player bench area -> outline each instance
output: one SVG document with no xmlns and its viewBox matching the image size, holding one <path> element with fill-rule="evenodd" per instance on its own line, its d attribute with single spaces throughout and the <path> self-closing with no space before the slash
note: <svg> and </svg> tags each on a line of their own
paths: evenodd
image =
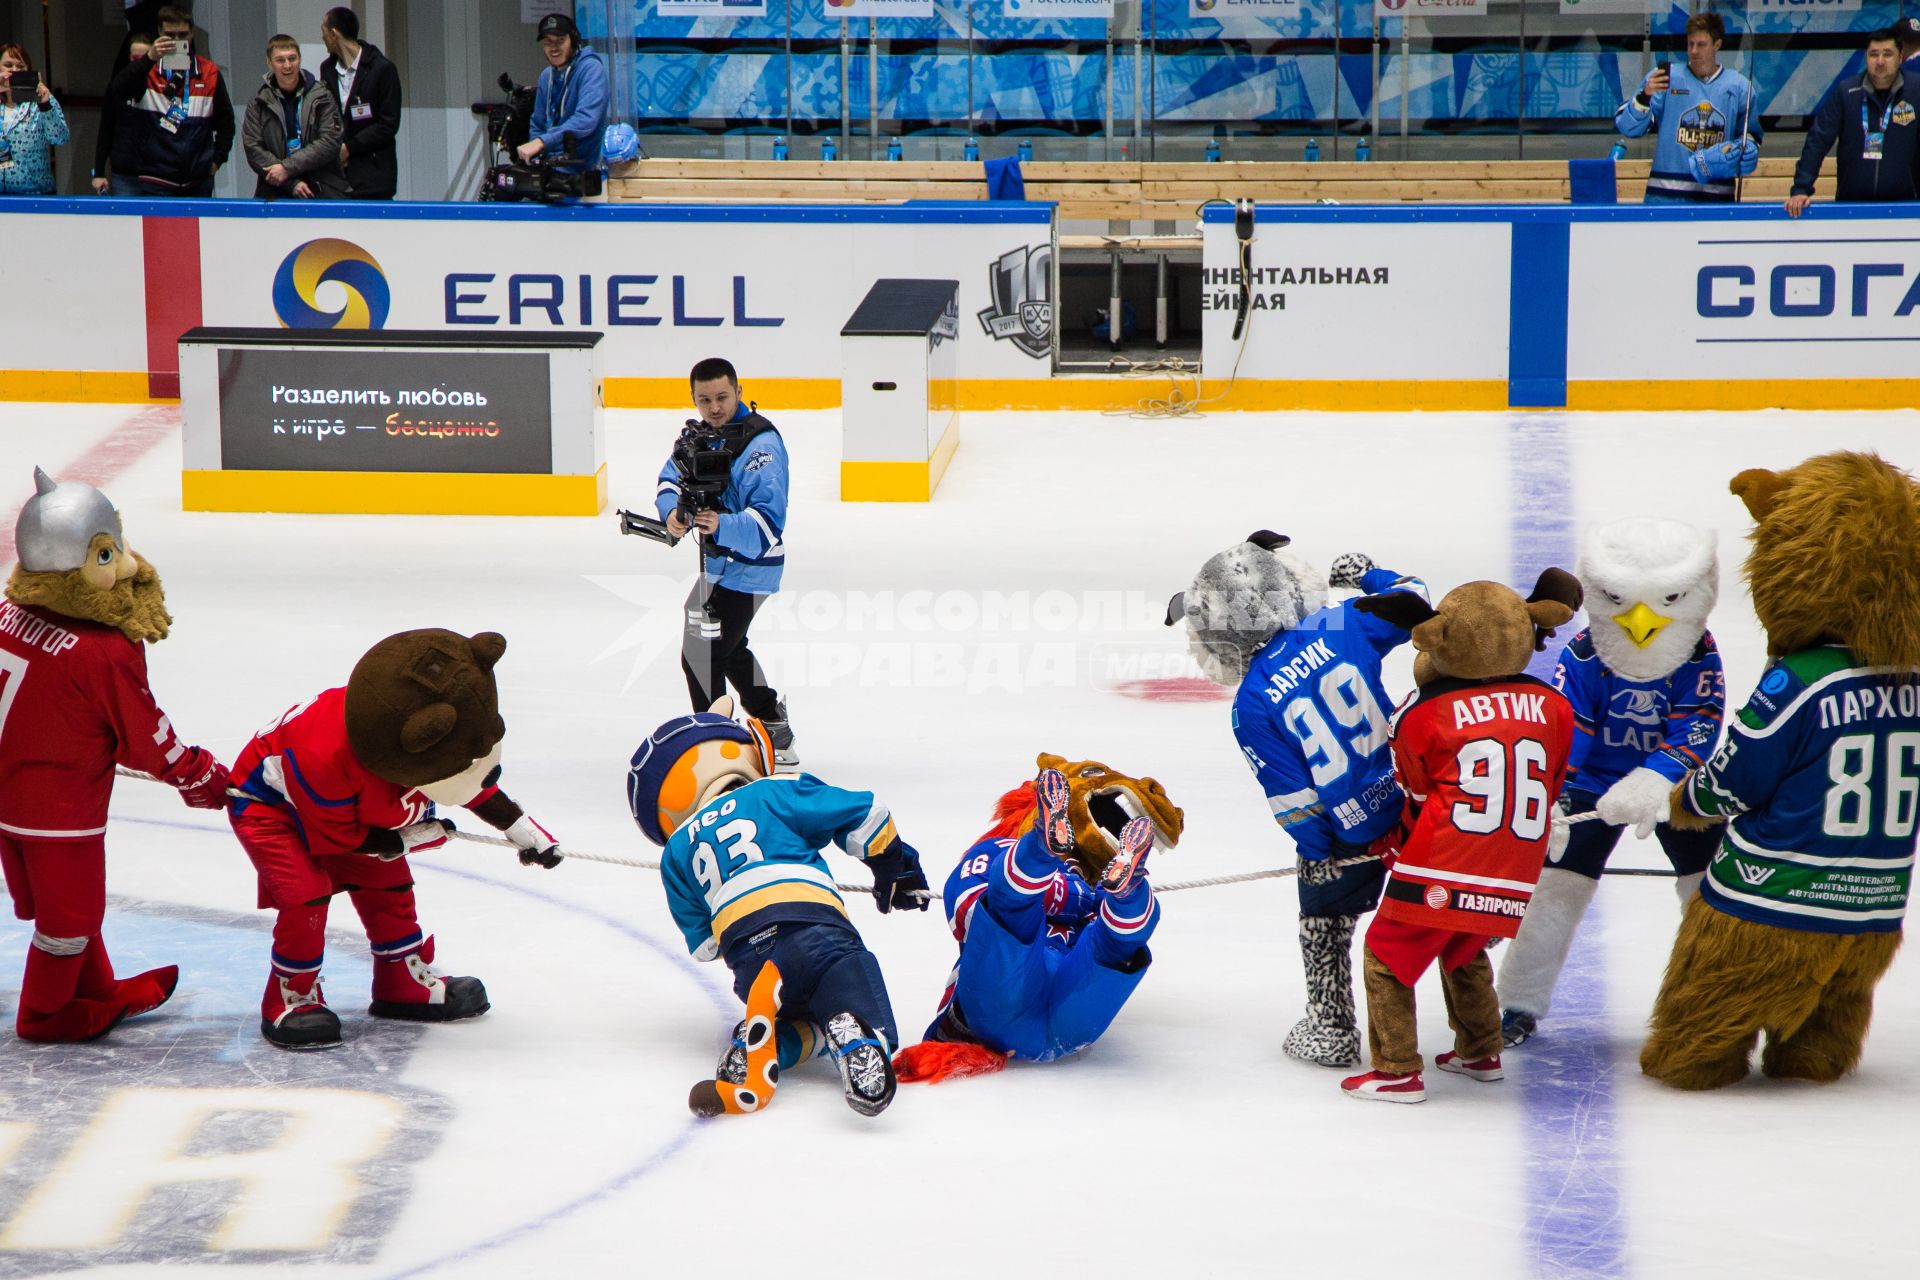
<svg viewBox="0 0 1920 1280">
<path fill-rule="evenodd" d="M 1061 220 L 1169 220 L 1191 218 L 1199 205 L 1212 200 L 1310 203 L 1327 198 L 1345 204 L 1414 203 L 1567 203 L 1570 176 L 1566 160 L 1350 162 L 1031 162 L 1021 165 L 1027 199 L 1057 204 Z M 647 159 L 615 166 L 608 190 L 612 200 L 882 202 L 912 200 L 986 200 L 988 191 L 980 162 L 766 161 Z M 1788 196 L 1797 155 L 1765 157 L 1743 187 L 1746 202 L 1781 202 Z M 1651 161 L 1629 160 L 1616 164 L 1621 202 L 1640 201 Z M 1834 165 L 1828 158 L 1816 187 L 1816 198 L 1830 201 L 1834 193 Z"/>
</svg>

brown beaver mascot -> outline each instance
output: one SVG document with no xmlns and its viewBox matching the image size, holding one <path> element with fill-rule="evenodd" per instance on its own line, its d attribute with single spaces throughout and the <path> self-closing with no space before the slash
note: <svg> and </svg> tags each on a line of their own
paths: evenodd
<svg viewBox="0 0 1920 1280">
<path fill-rule="evenodd" d="M 1745 573 L 1772 660 L 1716 755 L 1675 787 L 1670 808 L 1676 826 L 1726 822 L 1725 837 L 1679 930 L 1641 1055 L 1642 1071 L 1679 1089 L 1713 1089 L 1742 1079 L 1760 1034 L 1768 1038 L 1760 1063 L 1766 1076 L 1832 1082 L 1856 1067 L 1871 1016 L 1873 991 L 1899 946 L 1916 844 L 1916 782 L 1920 780 L 1920 484 L 1874 455 L 1834 452 L 1784 471 L 1746 470 L 1730 484 L 1756 521 Z"/>
<path fill-rule="evenodd" d="M 145 645 L 166 638 L 171 624 L 158 573 L 126 545 L 119 514 L 102 492 L 80 481 L 57 482 L 36 467 L 34 492 L 14 526 L 18 560 L 0 604 L 0 865 L 18 917 L 35 921 L 16 1021 L 17 1035 L 33 1041 L 84 1041 L 103 1035 L 125 1017 L 153 1009 L 169 999 L 178 981 L 177 966 L 157 968 L 128 979 L 117 979 L 103 940 L 107 812 L 117 764 L 152 775 L 179 789 L 187 805 L 223 808 L 228 775 L 208 750 L 183 744 L 148 688 Z"/>
<path fill-rule="evenodd" d="M 1151 850 L 1173 848 L 1184 830 L 1184 817 L 1154 778 L 1137 779 L 1092 759 L 1075 762 L 1042 752 L 1037 779 L 1006 793 L 996 805 L 994 826 L 968 849 L 946 883 L 943 899 L 961 952 L 937 1015 L 921 1043 L 902 1050 L 894 1060 L 899 1080 L 931 1082 L 998 1070 L 1010 1057 L 1045 1063 L 1087 1047 L 1106 1031 L 1141 981 L 1152 959 L 1147 946 L 1160 912 L 1148 881 L 1146 861 Z"/>
<path fill-rule="evenodd" d="M 418 923 L 409 854 L 443 846 L 453 824 L 430 815 L 435 802 L 467 808 L 514 841 L 523 862 L 551 867 L 561 861 L 555 840 L 497 788 L 501 742 L 505 733 L 492 669 L 506 650 L 506 639 L 491 631 L 467 636 L 439 628 L 399 633 L 375 644 L 357 663 L 347 683 L 287 712 L 248 742 L 231 770 L 242 794 L 229 811 L 231 825 L 259 874 L 259 906 L 276 910 L 270 973 L 262 1007 L 262 1034 L 276 1046 L 302 1048 L 338 1044 L 340 1019 L 326 1006 L 319 982 L 328 906 L 334 893 L 347 893 L 361 919 L 374 956 L 372 1015 L 417 1021 L 449 1021 L 485 1013 L 489 1005 L 484 986 L 474 977 L 448 977 L 433 966 L 435 942 Z"/>
</svg>

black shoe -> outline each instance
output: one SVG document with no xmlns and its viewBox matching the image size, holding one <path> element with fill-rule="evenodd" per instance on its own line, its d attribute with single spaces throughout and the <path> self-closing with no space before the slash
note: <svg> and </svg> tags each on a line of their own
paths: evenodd
<svg viewBox="0 0 1920 1280">
<path fill-rule="evenodd" d="M 782 701 L 777 701 L 772 711 L 768 716 L 760 718 L 774 751 L 775 764 L 783 768 L 796 768 L 799 762 L 794 746 L 794 735 L 790 725 L 787 709 Z"/>
<path fill-rule="evenodd" d="M 1534 1015 L 1522 1011 L 1509 1009 L 1502 1012 L 1501 1029 L 1503 1044 L 1507 1047 L 1515 1047 L 1524 1043 L 1537 1032 L 1537 1021 Z"/>
<path fill-rule="evenodd" d="M 479 979 L 471 977 L 445 977 L 445 1000 L 438 1004 L 374 1000 L 369 1007 L 370 1015 L 387 1019 L 429 1022 L 453 1021 L 480 1015 L 488 1011 L 490 1005 L 485 988 Z"/>
<path fill-rule="evenodd" d="M 894 1069 L 883 1042 L 861 1018 L 850 1012 L 841 1012 L 828 1019 L 825 1028 L 829 1051 L 839 1068 L 848 1105 L 862 1116 L 876 1116 L 886 1109 L 894 1097 L 897 1085 Z"/>
<path fill-rule="evenodd" d="M 342 1044 L 340 1019 L 330 1008 L 320 1004 L 307 1004 L 288 1010 L 277 1023 L 263 1018 L 261 1024 L 262 1035 L 270 1042 L 280 1047 L 294 1049 L 328 1048 Z"/>
<path fill-rule="evenodd" d="M 730 1045 L 723 1053 L 716 1067 L 715 1079 L 738 1086 L 746 1083 L 746 1050 L 745 1039 L 746 1023 L 743 1019 L 734 1028 Z M 697 1110 L 695 1114 L 708 1114 Z"/>
</svg>

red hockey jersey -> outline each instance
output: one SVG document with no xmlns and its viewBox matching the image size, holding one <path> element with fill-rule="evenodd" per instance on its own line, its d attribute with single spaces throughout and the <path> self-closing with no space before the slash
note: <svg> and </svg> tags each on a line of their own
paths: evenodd
<svg viewBox="0 0 1920 1280">
<path fill-rule="evenodd" d="M 81 839 L 104 834 L 116 764 L 149 773 L 176 787 L 185 783 L 196 754 L 179 740 L 149 691 L 144 646 L 113 627 L 68 617 L 45 609 L 0 599 L 0 831 L 32 839 Z"/>
<path fill-rule="evenodd" d="M 1543 867 L 1552 812 L 1565 779 L 1573 729 L 1571 706 L 1559 692 L 1529 676 L 1484 682 L 1444 679 L 1429 683 L 1393 716 L 1391 738 L 1396 774 L 1408 798 L 1405 838 L 1385 889 L 1379 914 L 1408 924 L 1513 938 Z"/>
<path fill-rule="evenodd" d="M 367 771 L 350 749 L 345 724 L 345 687 L 329 689 L 309 702 L 292 708 L 250 740 L 230 769 L 234 784 L 250 798 L 235 801 L 234 813 L 257 801 L 292 811 L 304 834 L 309 852 L 315 855 L 352 853 L 363 848 L 370 828 L 399 829 L 426 817 L 431 803 L 419 791 L 388 782 Z"/>
</svg>

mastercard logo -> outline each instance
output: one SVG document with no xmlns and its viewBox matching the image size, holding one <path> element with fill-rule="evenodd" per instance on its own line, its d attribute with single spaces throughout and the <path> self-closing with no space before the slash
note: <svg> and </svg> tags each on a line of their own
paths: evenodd
<svg viewBox="0 0 1920 1280">
<path fill-rule="evenodd" d="M 283 327 L 298 329 L 382 329 L 390 310 L 390 288 L 378 262 L 362 247 L 341 239 L 327 238 L 306 242 L 289 253 L 276 271 L 272 291 L 273 306 Z M 323 310 L 318 298 L 321 284 L 336 283 L 345 291 L 345 303 L 338 311 Z"/>
</svg>

